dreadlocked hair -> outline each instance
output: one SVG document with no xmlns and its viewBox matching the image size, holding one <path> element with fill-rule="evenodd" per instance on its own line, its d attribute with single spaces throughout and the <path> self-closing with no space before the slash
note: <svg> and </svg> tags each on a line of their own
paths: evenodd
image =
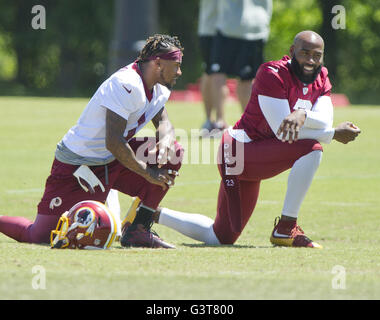
<svg viewBox="0 0 380 320">
<path fill-rule="evenodd" d="M 174 46 L 182 51 L 184 50 L 177 36 L 172 36 L 160 34 L 155 34 L 147 39 L 145 45 L 139 54 L 137 61 L 142 62 L 147 61 L 148 58 L 162 53 L 166 53 L 171 51 Z"/>
</svg>

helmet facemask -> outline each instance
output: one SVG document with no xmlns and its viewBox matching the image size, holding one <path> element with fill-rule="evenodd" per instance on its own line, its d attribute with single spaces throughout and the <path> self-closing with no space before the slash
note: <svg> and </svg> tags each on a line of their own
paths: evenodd
<svg viewBox="0 0 380 320">
<path fill-rule="evenodd" d="M 62 249 L 68 246 L 69 244 L 68 238 L 65 236 L 67 235 L 69 222 L 67 216 L 69 212 L 67 210 L 60 218 L 57 225 L 56 229 L 51 231 L 50 240 L 51 248 L 62 248 Z"/>
</svg>

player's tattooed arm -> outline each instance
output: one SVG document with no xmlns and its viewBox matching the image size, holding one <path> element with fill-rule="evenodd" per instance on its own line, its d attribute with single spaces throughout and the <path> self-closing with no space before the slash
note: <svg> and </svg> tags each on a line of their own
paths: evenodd
<svg viewBox="0 0 380 320">
<path fill-rule="evenodd" d="M 159 153 L 157 159 L 159 168 L 161 167 L 169 161 L 170 161 L 171 157 L 175 156 L 175 132 L 174 128 L 169 119 L 168 115 L 167 110 L 163 107 L 152 120 L 153 123 L 157 131 L 156 132 L 158 142 L 157 145 L 157 149 Z"/>
<path fill-rule="evenodd" d="M 107 108 L 106 117 L 106 147 L 115 157 L 120 163 L 132 171 L 142 176 L 151 183 L 159 185 L 166 190 L 168 181 L 173 179 L 165 172 L 167 171 L 157 169 L 149 166 L 142 161 L 137 159 L 133 151 L 124 138 L 124 132 L 128 121 Z"/>
</svg>

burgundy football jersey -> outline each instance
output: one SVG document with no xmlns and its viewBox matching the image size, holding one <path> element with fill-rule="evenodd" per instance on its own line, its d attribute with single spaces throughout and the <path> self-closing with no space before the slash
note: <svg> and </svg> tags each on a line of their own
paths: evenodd
<svg viewBox="0 0 380 320">
<path fill-rule="evenodd" d="M 301 82 L 292 71 L 290 67 L 290 57 L 284 56 L 281 60 L 268 62 L 261 65 L 257 73 L 252 89 L 252 94 L 243 114 L 240 119 L 235 125 L 233 129 L 244 129 L 248 136 L 253 140 L 257 140 L 275 137 L 260 108 L 258 100 L 259 95 L 281 99 L 288 99 L 291 112 L 299 108 L 302 108 L 311 110 L 318 97 L 325 95 L 330 95 L 331 85 L 328 76 L 328 70 L 323 66 L 320 73 L 314 82 L 308 85 Z"/>
</svg>

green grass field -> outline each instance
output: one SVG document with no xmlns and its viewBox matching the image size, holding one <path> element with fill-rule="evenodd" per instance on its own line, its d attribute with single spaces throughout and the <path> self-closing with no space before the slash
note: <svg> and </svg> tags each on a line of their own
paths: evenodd
<svg viewBox="0 0 380 320">
<path fill-rule="evenodd" d="M 363 130 L 356 142 L 346 145 L 335 142 L 325 146 L 324 158 L 301 210 L 299 222 L 309 237 L 322 244 L 323 250 L 301 249 L 272 247 L 269 240 L 275 217 L 280 214 L 286 188 L 287 172 L 263 183 L 258 205 L 244 232 L 234 246 L 211 247 L 203 245 L 159 224 L 154 227 L 161 237 L 177 246 L 177 250 L 125 249 L 117 243 L 107 251 L 51 250 L 49 246 L 21 244 L 0 234 L 0 299 L 162 299 L 166 300 L 189 299 L 244 299 L 380 299 L 380 243 L 379 239 L 380 213 L 380 153 L 378 140 L 380 107 L 368 106 L 354 106 L 335 110 L 335 124 L 350 119 Z M 87 99 L 22 98 L 1 97 L 0 105 L 0 214 L 34 218 L 52 162 L 56 144 L 77 119 L 87 103 Z M 174 187 L 160 204 L 173 209 L 215 216 L 219 178 L 215 164 L 194 164 L 189 160 L 183 167 Z M 167 106 L 173 124 L 187 132 L 199 128 L 203 120 L 202 104 L 169 102 Z M 240 117 L 239 105 L 230 102 L 225 110 L 231 124 Z M 34 273 L 36 266 L 42 266 L 46 276 L 45 288 L 36 288 L 32 285 L 40 273 Z M 123 209 L 127 209 L 131 199 L 124 195 L 120 197 Z M 344 273 L 333 273 L 339 267 Z"/>
</svg>

